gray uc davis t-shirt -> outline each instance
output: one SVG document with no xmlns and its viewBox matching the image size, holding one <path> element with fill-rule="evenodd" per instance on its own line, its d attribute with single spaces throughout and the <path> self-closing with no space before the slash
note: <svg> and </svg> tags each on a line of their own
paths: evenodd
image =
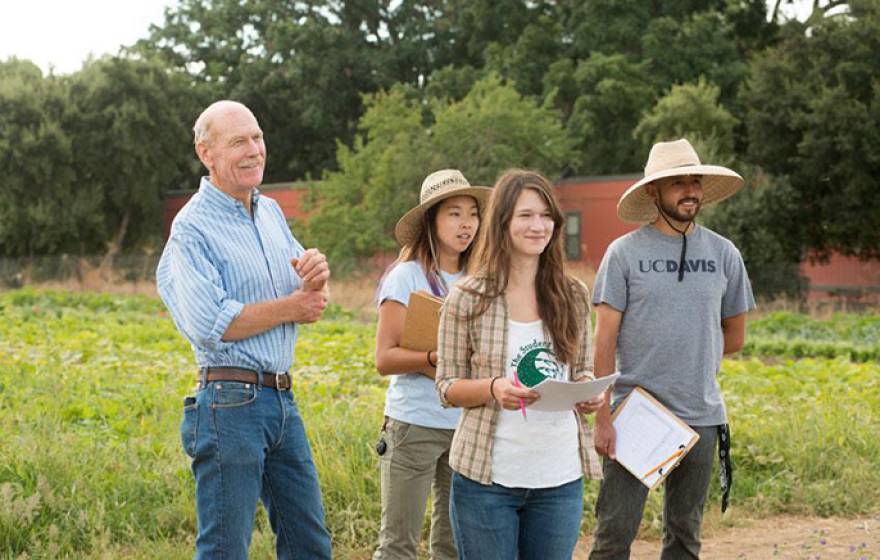
<svg viewBox="0 0 880 560">
<path fill-rule="evenodd" d="M 710 230 L 698 225 L 688 237 L 684 279 L 678 283 L 678 268 L 682 241 L 680 235 L 667 236 L 650 224 L 613 241 L 604 256 L 597 274 L 592 300 L 594 305 L 607 304 L 623 313 L 618 339 L 617 366 L 622 374 L 614 388 L 614 403 L 618 402 L 636 386 L 645 388 L 686 423 L 697 427 L 726 423 L 726 413 L 716 377 L 723 354 L 722 319 L 741 314 L 756 307 L 741 254 L 730 241 Z"/>
</svg>

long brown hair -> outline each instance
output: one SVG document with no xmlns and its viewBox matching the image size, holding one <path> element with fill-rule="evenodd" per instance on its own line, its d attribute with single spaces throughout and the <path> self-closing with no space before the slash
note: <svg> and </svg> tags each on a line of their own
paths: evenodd
<svg viewBox="0 0 880 560">
<path fill-rule="evenodd" d="M 564 236 L 565 218 L 553 194 L 551 183 L 538 172 L 512 168 L 502 174 L 494 186 L 484 222 L 481 226 L 474 257 L 470 262 L 470 274 L 485 281 L 483 291 L 467 290 L 481 298 L 475 315 L 484 313 L 493 299 L 503 296 L 508 286 L 512 249 L 512 244 L 509 230 L 517 200 L 524 190 L 530 189 L 540 194 L 548 205 L 555 226 L 550 241 L 540 256 L 536 279 L 538 311 L 540 317 L 551 336 L 556 354 L 561 363 L 573 364 L 584 327 L 586 298 L 580 283 L 566 272 L 564 252 Z"/>
</svg>

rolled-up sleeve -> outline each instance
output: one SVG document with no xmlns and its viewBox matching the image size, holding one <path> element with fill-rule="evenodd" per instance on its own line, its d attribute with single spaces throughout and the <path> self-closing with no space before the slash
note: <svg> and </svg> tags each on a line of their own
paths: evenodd
<svg viewBox="0 0 880 560">
<path fill-rule="evenodd" d="M 588 287 L 579 281 L 575 287 L 576 292 L 582 299 L 580 303 L 582 312 L 583 327 L 577 350 L 575 362 L 575 368 L 572 374 L 572 380 L 577 381 L 593 378 L 592 331 L 590 297 Z"/>
<path fill-rule="evenodd" d="M 179 235 L 171 238 L 166 245 L 157 270 L 157 285 L 160 296 L 168 308 L 178 328 L 193 345 L 209 351 L 219 351 L 232 344 L 223 341 L 222 337 L 231 323 L 242 311 L 244 304 L 229 297 L 224 288 L 219 272 L 208 255 L 205 246 L 195 236 Z"/>
<path fill-rule="evenodd" d="M 471 370 L 470 359 L 472 351 L 469 336 L 469 323 L 467 319 L 470 315 L 469 302 L 471 298 L 459 288 L 454 286 L 446 297 L 441 313 L 438 337 L 438 362 L 435 381 L 441 403 L 445 407 L 455 406 L 447 400 L 446 396 L 449 389 L 457 380 L 471 377 Z"/>
</svg>

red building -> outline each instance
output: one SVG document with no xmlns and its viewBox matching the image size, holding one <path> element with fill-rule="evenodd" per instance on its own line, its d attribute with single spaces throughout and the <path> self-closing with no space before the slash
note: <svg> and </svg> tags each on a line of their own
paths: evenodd
<svg viewBox="0 0 880 560">
<path fill-rule="evenodd" d="M 809 297 L 813 299 L 840 299 L 876 305 L 880 305 L 880 260 L 874 260 L 864 261 L 854 257 L 849 257 L 833 253 L 828 263 L 823 264 L 813 263 L 806 261 L 801 264 L 801 273 L 810 280 Z"/>
<path fill-rule="evenodd" d="M 626 189 L 640 179 L 641 175 L 631 175 L 569 178 L 556 183 L 556 193 L 561 206 L 567 217 L 567 251 L 569 258 L 596 270 L 606 249 L 614 239 L 639 226 L 619 221 L 616 212 L 617 201 Z M 862 261 L 856 258 L 833 255 L 827 264 L 804 262 L 800 268 L 810 284 L 808 298 L 815 300 L 838 299 L 863 303 L 880 304 L 880 260 Z M 260 191 L 278 201 L 287 217 L 301 218 L 307 215 L 302 209 L 308 186 L 305 182 L 267 184 L 260 187 Z M 192 191 L 170 192 L 165 204 L 165 232 L 167 236 L 174 217 L 193 193 Z"/>
<path fill-rule="evenodd" d="M 641 175 L 587 177 L 566 179 L 556 183 L 556 196 L 567 218 L 567 253 L 570 260 L 582 261 L 596 271 L 607 248 L 613 240 L 637 228 L 637 224 L 629 224 L 619 220 L 616 211 L 617 202 L 626 189 L 642 177 Z"/>
</svg>

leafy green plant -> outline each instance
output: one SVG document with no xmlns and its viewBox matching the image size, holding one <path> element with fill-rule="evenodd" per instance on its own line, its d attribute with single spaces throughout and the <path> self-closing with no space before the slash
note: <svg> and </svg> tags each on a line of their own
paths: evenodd
<svg viewBox="0 0 880 560">
<path fill-rule="evenodd" d="M 788 312 L 775 312 L 748 323 L 748 335 L 742 352 L 743 356 L 772 356 L 800 358 L 804 357 L 845 358 L 855 362 L 880 361 L 880 315 L 874 314 L 855 315 L 838 313 L 826 320 L 818 320 L 805 315 Z"/>
</svg>

